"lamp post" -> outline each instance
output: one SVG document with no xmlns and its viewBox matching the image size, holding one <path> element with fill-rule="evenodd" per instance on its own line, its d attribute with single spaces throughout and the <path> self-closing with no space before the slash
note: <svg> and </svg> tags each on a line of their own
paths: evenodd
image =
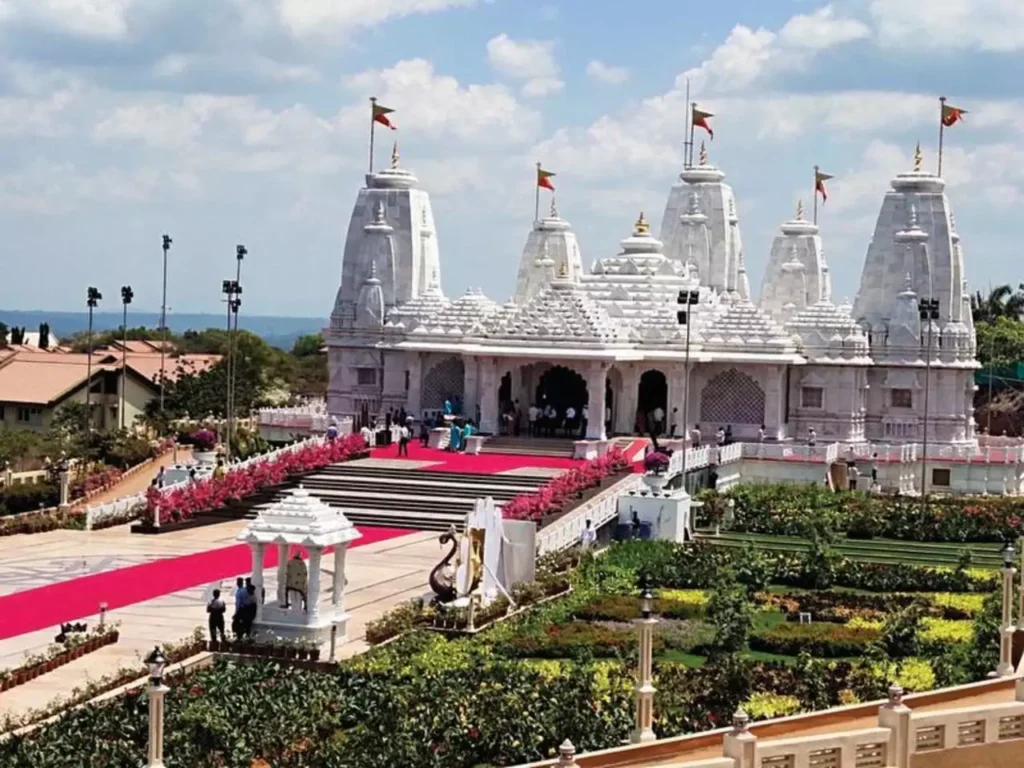
<svg viewBox="0 0 1024 768">
<path fill-rule="evenodd" d="M 88 420 L 87 421 L 87 431 L 91 433 L 93 425 L 93 421 L 91 407 L 91 393 L 92 389 L 91 374 L 92 341 L 93 319 L 93 314 L 94 310 L 103 296 L 98 289 L 90 286 L 87 290 L 88 323 L 87 340 L 87 379 L 86 402 Z"/>
<path fill-rule="evenodd" d="M 939 318 L 939 301 L 935 299 L 920 299 L 919 304 L 919 314 L 921 321 L 927 322 L 925 383 L 922 440 L 922 480 L 921 484 L 922 504 L 921 518 L 923 522 L 927 509 L 927 460 L 929 387 L 933 332 L 933 322 Z"/>
<path fill-rule="evenodd" d="M 236 298 L 241 292 L 241 287 L 237 280 L 222 280 L 222 293 L 226 296 L 227 312 L 226 320 L 227 346 L 225 364 L 226 382 L 224 424 L 225 447 L 226 457 L 230 455 L 230 419 L 233 396 L 233 371 L 232 360 L 233 354 L 232 331 L 232 314 L 237 312 L 236 300 L 240 306 L 240 299 Z"/>
<path fill-rule="evenodd" d="M 123 307 L 122 344 L 122 370 L 121 393 L 120 422 L 120 428 L 125 430 L 126 388 L 126 384 L 127 328 L 127 310 L 128 306 L 132 301 L 134 295 L 131 286 L 121 286 L 121 296 Z"/>
<path fill-rule="evenodd" d="M 160 325 L 161 329 L 160 393 L 160 412 L 162 417 L 164 412 L 165 396 L 165 359 L 167 339 L 166 313 L 167 309 L 167 256 L 173 241 L 169 235 L 165 234 L 162 237 L 163 265 L 162 300 Z"/>
<path fill-rule="evenodd" d="M 1016 570 L 1014 566 L 1015 552 L 1012 542 L 1007 541 L 1002 553 L 1003 562 L 1002 573 L 1003 578 L 1002 591 L 1002 619 L 1000 629 L 1000 661 L 995 673 L 995 677 L 1004 677 L 1014 675 L 1012 660 L 1012 642 L 1016 629 L 1013 622 L 1013 580 Z"/>
<path fill-rule="evenodd" d="M 170 689 L 163 684 L 163 678 L 167 660 L 158 645 L 146 659 L 150 671 L 149 686 L 149 736 L 147 768 L 164 768 L 165 764 L 163 759 L 164 723 L 164 696 Z"/>
<path fill-rule="evenodd" d="M 690 376 L 690 360 L 691 320 L 690 316 L 691 308 L 699 303 L 700 295 L 699 288 L 691 290 L 682 290 L 678 292 L 677 303 L 681 308 L 677 312 L 677 323 L 686 326 L 685 348 L 683 406 L 683 445 L 682 468 L 683 488 L 685 492 L 687 483 L 686 473 L 687 445 L 689 434 L 688 421 L 689 417 L 688 406 L 688 396 Z M 687 262 L 687 276 L 690 276 L 689 262 Z"/>
<path fill-rule="evenodd" d="M 639 641 L 639 666 L 636 690 L 636 707 L 635 728 L 631 735 L 631 743 L 643 743 L 656 740 L 656 736 L 653 731 L 653 699 L 655 691 L 652 678 L 653 628 L 657 621 L 653 616 L 653 595 L 650 588 L 649 577 L 645 574 L 641 577 L 640 590 L 641 618 L 634 620 L 638 627 Z"/>
<path fill-rule="evenodd" d="M 238 313 L 241 303 L 240 295 L 243 291 L 240 282 L 241 264 L 248 252 L 246 247 L 240 243 L 236 247 L 236 265 L 235 294 L 234 301 L 229 305 L 234 318 L 233 329 L 229 337 L 229 344 L 233 347 L 229 362 L 230 370 L 229 411 L 227 415 L 227 428 L 228 438 L 227 453 L 230 457 L 231 449 L 231 441 L 234 431 L 235 403 L 235 390 L 237 382 L 237 366 L 238 350 L 237 346 L 238 328 Z"/>
</svg>

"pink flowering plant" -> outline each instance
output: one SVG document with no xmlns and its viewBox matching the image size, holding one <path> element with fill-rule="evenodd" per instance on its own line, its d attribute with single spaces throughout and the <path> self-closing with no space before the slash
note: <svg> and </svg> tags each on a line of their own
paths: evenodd
<svg viewBox="0 0 1024 768">
<path fill-rule="evenodd" d="M 195 448 L 201 451 L 210 451 L 214 449 L 217 443 L 217 434 L 208 429 L 201 429 L 191 434 L 190 438 Z"/>
<path fill-rule="evenodd" d="M 654 451 L 644 456 L 643 465 L 645 472 L 658 475 L 662 474 L 669 468 L 670 462 L 670 457 L 663 453 Z"/>
<path fill-rule="evenodd" d="M 503 505 L 502 510 L 504 519 L 540 521 L 546 516 L 558 512 L 571 500 L 584 491 L 597 485 L 605 478 L 628 468 L 630 464 L 621 450 L 614 448 L 605 455 L 574 468 L 556 477 L 532 493 L 518 495 Z"/>
<path fill-rule="evenodd" d="M 281 484 L 289 477 L 297 476 L 363 455 L 367 446 L 361 435 L 353 434 L 337 440 L 312 443 L 284 453 L 276 458 L 229 471 L 221 477 L 213 477 L 188 484 L 165 493 L 154 487 L 148 488 L 146 520 L 152 521 L 157 514 L 161 523 L 188 520 L 198 514 L 225 506 L 228 502 L 243 499 L 265 488 Z"/>
</svg>

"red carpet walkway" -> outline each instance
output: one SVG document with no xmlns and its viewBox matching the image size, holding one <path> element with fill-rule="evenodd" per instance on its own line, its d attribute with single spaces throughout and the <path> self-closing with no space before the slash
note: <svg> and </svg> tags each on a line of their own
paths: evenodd
<svg viewBox="0 0 1024 768">
<path fill-rule="evenodd" d="M 179 557 L 167 558 L 144 564 L 78 578 L 11 594 L 0 598 L 0 640 L 51 627 L 56 633 L 59 623 L 77 620 L 96 613 L 100 602 L 107 602 L 110 611 L 192 587 L 251 573 L 251 549 L 246 543 L 232 546 Z M 413 532 L 405 529 L 374 527 L 361 527 L 362 538 L 350 544 L 353 548 L 404 535 Z M 265 572 L 277 564 L 277 548 L 271 547 L 265 557 Z"/>
<path fill-rule="evenodd" d="M 491 453 L 472 455 L 422 447 L 418 442 L 410 442 L 408 456 L 409 460 L 439 462 L 430 466 L 421 467 L 421 471 L 493 474 L 529 467 L 567 469 L 580 465 L 583 461 L 572 458 Z M 398 446 L 394 445 L 372 449 L 371 457 L 381 459 L 398 459 Z"/>
</svg>

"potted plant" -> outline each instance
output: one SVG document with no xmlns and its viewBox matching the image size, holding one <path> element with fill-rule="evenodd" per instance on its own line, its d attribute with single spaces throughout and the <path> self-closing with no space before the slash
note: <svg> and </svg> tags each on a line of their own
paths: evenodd
<svg viewBox="0 0 1024 768">
<path fill-rule="evenodd" d="M 309 656 L 311 661 L 319 661 L 321 653 L 319 645 L 314 642 L 311 645 L 309 652 Z"/>
<path fill-rule="evenodd" d="M 200 429 L 190 435 L 190 439 L 193 445 L 193 457 L 197 462 L 205 464 L 211 464 L 215 462 L 216 456 L 217 435 L 212 431 L 208 429 Z"/>
<path fill-rule="evenodd" d="M 670 457 L 663 453 L 655 451 L 648 454 L 644 457 L 643 465 L 645 472 L 643 479 L 652 492 L 659 492 L 663 489 L 666 482 L 665 473 L 668 469 L 670 464 Z"/>
</svg>

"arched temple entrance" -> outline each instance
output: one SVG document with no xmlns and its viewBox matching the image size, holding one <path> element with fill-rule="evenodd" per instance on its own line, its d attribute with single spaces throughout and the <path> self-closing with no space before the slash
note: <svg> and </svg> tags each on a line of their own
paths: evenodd
<svg viewBox="0 0 1024 768">
<path fill-rule="evenodd" d="M 586 382 L 583 376 L 577 372 L 564 366 L 556 365 L 544 372 L 541 376 L 536 387 L 535 396 L 535 401 L 541 408 L 549 403 L 555 407 L 560 415 L 564 414 L 566 409 L 571 406 L 579 413 L 589 400 Z"/>
<path fill-rule="evenodd" d="M 764 423 L 765 413 L 765 395 L 759 384 L 749 376 L 733 368 L 712 377 L 703 387 L 700 399 L 700 421 L 709 425 L 733 425 L 738 424 L 759 426 Z"/>
<path fill-rule="evenodd" d="M 465 369 L 463 359 L 451 357 L 440 362 L 429 370 L 423 379 L 421 406 L 424 411 L 438 410 L 443 408 L 445 400 L 451 401 L 454 412 L 460 413 L 464 401 Z"/>
<path fill-rule="evenodd" d="M 656 428 L 659 433 L 664 431 L 668 414 L 668 389 L 666 376 L 661 371 L 652 369 L 643 373 L 638 384 L 637 406 L 641 429 L 645 432 L 652 428 Z M 662 412 L 660 424 L 655 425 L 654 412 L 660 408 Z"/>
</svg>

